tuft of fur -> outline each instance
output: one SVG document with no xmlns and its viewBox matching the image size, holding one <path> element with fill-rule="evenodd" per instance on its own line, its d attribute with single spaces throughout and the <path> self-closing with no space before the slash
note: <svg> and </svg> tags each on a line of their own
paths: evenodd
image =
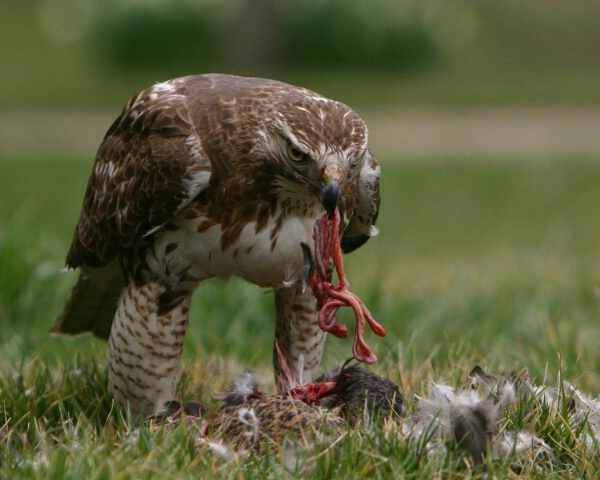
<svg viewBox="0 0 600 480">
<path fill-rule="evenodd" d="M 230 406 L 241 405 L 249 401 L 254 398 L 260 398 L 263 394 L 259 388 L 258 382 L 253 372 L 249 371 L 245 371 L 223 392 L 213 394 L 214 398 L 223 402 L 224 406 Z"/>
<path fill-rule="evenodd" d="M 478 465 L 482 463 L 492 443 L 493 438 L 496 432 L 497 422 L 496 409 L 492 406 L 479 401 L 469 404 L 463 404 L 459 401 L 454 407 L 451 414 L 452 430 L 453 437 L 459 447 L 470 453 L 476 465 Z"/>
<path fill-rule="evenodd" d="M 518 460 L 511 465 L 511 469 L 516 473 L 521 473 L 526 465 L 530 466 L 537 465 L 541 463 L 556 463 L 556 458 L 552 449 L 549 445 L 535 434 L 527 431 L 521 431 L 517 432 L 505 432 L 498 442 L 498 449 L 501 456 L 508 457 L 517 456 Z"/>
<path fill-rule="evenodd" d="M 399 420 L 404 414 L 402 394 L 399 389 L 393 382 L 370 371 L 358 364 L 348 365 L 347 361 L 341 369 L 335 369 L 321 377 L 316 381 L 327 381 L 332 380 L 336 382 L 332 394 L 322 399 L 320 404 L 327 408 L 340 408 L 342 414 L 349 422 L 351 426 L 355 426 L 361 418 L 367 418 L 371 420 Z"/>
<path fill-rule="evenodd" d="M 436 441 L 453 441 L 472 456 L 474 462 L 477 466 L 482 463 L 491 446 L 498 425 L 497 409 L 484 397 L 474 390 L 465 390 L 457 393 L 454 388 L 444 385 L 433 383 L 430 396 L 419 399 L 419 409 L 418 413 L 411 415 L 404 426 L 403 431 L 409 437 L 420 438 L 424 435 L 431 435 L 430 448 L 435 448 Z"/>
</svg>

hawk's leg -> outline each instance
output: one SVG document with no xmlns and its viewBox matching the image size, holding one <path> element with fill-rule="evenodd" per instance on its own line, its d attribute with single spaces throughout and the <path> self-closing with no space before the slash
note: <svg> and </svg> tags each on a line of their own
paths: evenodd
<svg viewBox="0 0 600 480">
<path fill-rule="evenodd" d="M 288 288 L 275 290 L 276 318 L 275 339 L 288 363 L 295 382 L 303 384 L 311 381 L 315 374 L 320 362 L 325 342 L 326 333 L 321 330 L 317 322 L 317 301 L 310 287 L 303 292 L 300 284 Z M 286 381 L 288 380 L 282 370 L 281 363 L 278 358 L 276 348 L 274 348 L 274 362 L 275 378 L 278 391 L 286 391 Z"/>
<path fill-rule="evenodd" d="M 166 401 L 174 400 L 176 391 L 176 378 L 188 320 L 191 292 L 173 292 L 157 282 L 151 282 L 139 285 L 130 280 L 119 301 L 109 338 L 108 357 L 108 386 L 116 400 L 123 405 L 129 405 L 133 416 L 138 414 L 153 415 Z"/>
</svg>

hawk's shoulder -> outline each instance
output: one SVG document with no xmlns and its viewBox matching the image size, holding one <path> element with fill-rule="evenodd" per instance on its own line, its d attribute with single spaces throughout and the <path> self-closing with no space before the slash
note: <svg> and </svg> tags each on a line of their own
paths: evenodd
<svg viewBox="0 0 600 480">
<path fill-rule="evenodd" d="M 88 182 L 81 213 L 67 258 L 67 266 L 74 268 L 84 264 L 95 266 L 105 265 L 123 249 L 131 247 L 135 242 L 164 225 L 206 187 L 210 178 L 211 164 L 196 133 L 190 114 L 188 90 L 190 77 L 157 84 L 141 92 L 130 100 L 108 130 L 98 150 L 94 166 Z"/>
</svg>

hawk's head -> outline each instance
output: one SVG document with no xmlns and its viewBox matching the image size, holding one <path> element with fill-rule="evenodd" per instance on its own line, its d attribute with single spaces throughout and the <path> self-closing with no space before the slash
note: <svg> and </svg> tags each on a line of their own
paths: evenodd
<svg viewBox="0 0 600 480">
<path fill-rule="evenodd" d="M 321 97 L 309 91 L 299 89 L 291 94 L 288 90 L 285 95 L 277 96 L 267 109 L 262 119 L 253 154 L 261 156 L 267 167 L 276 173 L 279 179 L 278 185 L 280 196 L 296 198 L 308 197 L 319 200 L 326 211 L 331 215 L 342 198 L 339 207 L 343 210 L 352 209 L 356 199 L 358 182 L 362 167 L 368 154 L 366 125 L 356 113 L 344 104 Z"/>
</svg>

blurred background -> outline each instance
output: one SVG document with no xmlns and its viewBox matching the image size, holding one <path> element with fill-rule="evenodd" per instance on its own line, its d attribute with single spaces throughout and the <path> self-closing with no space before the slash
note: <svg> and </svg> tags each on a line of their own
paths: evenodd
<svg viewBox="0 0 600 480">
<path fill-rule="evenodd" d="M 373 146 L 381 154 L 428 155 L 437 151 L 484 154 L 494 151 L 560 154 L 567 148 L 586 153 L 598 152 L 597 113 L 592 107 L 600 102 L 600 3 L 590 0 L 573 3 L 559 0 L 505 1 L 449 0 L 377 0 L 373 1 L 311 0 L 292 2 L 275 0 L 5 0 L 0 5 L 0 151 L 21 154 L 40 149 L 60 150 L 67 147 L 89 156 L 117 111 L 136 92 L 158 81 L 189 74 L 219 71 L 243 75 L 265 76 L 299 84 L 354 106 L 372 124 Z M 559 112 L 548 111 L 555 107 L 566 107 Z M 505 112 L 520 106 L 519 112 Z"/>
<path fill-rule="evenodd" d="M 372 149 L 383 166 L 383 200 L 379 236 L 347 260 L 353 285 L 391 334 L 379 344 L 380 356 L 394 363 L 447 362 L 455 349 L 468 352 L 465 358 L 506 366 L 527 366 L 541 376 L 549 363 L 559 370 L 559 355 L 587 385 L 599 387 L 600 353 L 600 218 L 600 2 L 549 0 L 303 0 L 0 0 L 0 348 L 7 364 L 40 356 L 51 360 L 104 349 L 100 342 L 48 339 L 46 333 L 76 277 L 60 272 L 97 147 L 113 119 L 131 96 L 156 82 L 183 75 L 212 72 L 271 77 L 308 88 L 352 106 L 369 124 Z M 234 281 L 226 286 L 212 284 L 198 291 L 197 314 L 230 326 L 226 332 L 211 333 L 201 322 L 192 322 L 186 353 L 188 359 L 207 351 L 234 355 L 240 362 L 268 364 L 272 337 L 271 300 Z M 331 339 L 328 354 L 336 360 L 345 358 L 350 346 Z M 241 332 L 253 331 L 252 343 Z"/>
</svg>

